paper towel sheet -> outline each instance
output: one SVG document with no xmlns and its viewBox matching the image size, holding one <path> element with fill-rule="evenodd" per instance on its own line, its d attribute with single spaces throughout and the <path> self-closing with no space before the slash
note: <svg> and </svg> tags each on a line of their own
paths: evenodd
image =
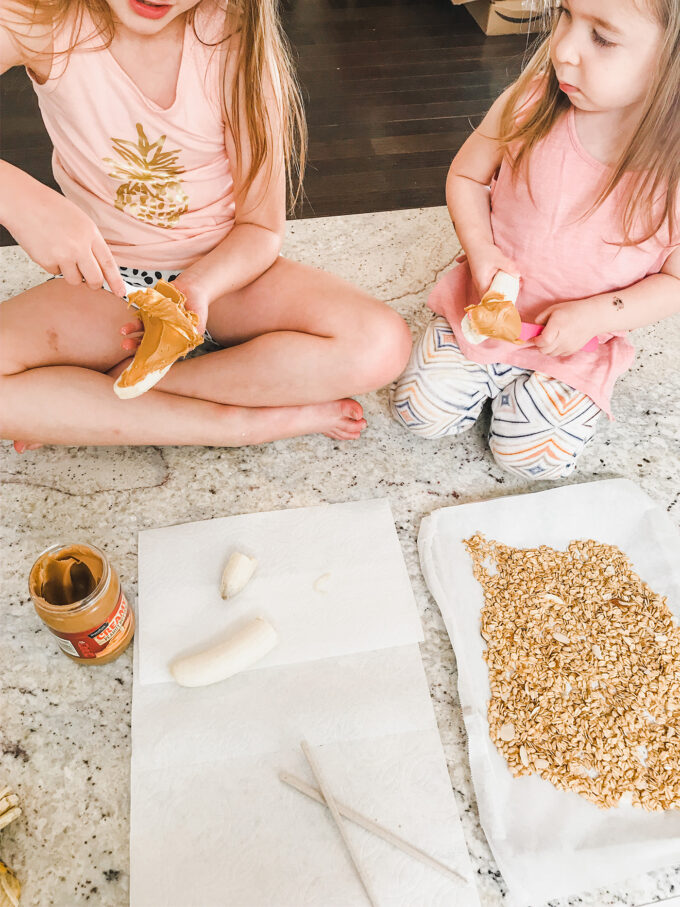
<svg viewBox="0 0 680 907">
<path fill-rule="evenodd" d="M 131 790 L 131 907 L 353 907 L 367 902 L 326 809 L 279 782 L 278 772 L 283 769 L 313 782 L 298 744 L 303 738 L 316 748 L 317 758 L 335 796 L 457 868 L 469 880 L 473 876 L 437 730 L 418 646 L 422 631 L 388 505 L 380 501 L 217 520 L 140 534 L 140 587 L 133 684 Z M 213 619 L 228 625 L 233 613 L 251 618 L 262 612 L 273 620 L 282 638 L 280 660 L 206 688 L 185 689 L 164 680 L 166 662 L 191 631 L 198 639 Z M 359 828 L 348 827 L 378 893 L 380 907 L 480 907 L 474 883 L 456 883 Z M 214 599 L 221 569 L 231 546 L 256 555 L 263 566 L 235 603 Z M 327 596 L 309 594 L 315 579 L 326 571 L 333 573 Z M 197 601 L 196 627 L 186 627 L 186 600 Z M 188 582 L 192 576 L 200 591 L 196 597 Z M 174 582 L 162 578 L 167 564 Z"/>
<path fill-rule="evenodd" d="M 142 642 L 136 672 L 142 685 L 172 680 L 167 666 L 176 656 L 203 648 L 258 615 L 268 618 L 279 633 L 281 643 L 255 669 L 408 644 L 424 638 L 388 502 L 379 500 L 241 515 L 140 532 L 139 537 L 139 602 L 144 614 L 138 630 Z M 220 595 L 220 579 L 228 557 L 236 549 L 258 558 L 257 572 L 246 588 L 236 597 L 225 602 Z M 326 591 L 315 590 L 315 582 L 330 573 L 321 585 Z"/>
<path fill-rule="evenodd" d="M 317 786 L 298 748 L 202 765 L 175 767 L 170 775 L 149 768 L 132 774 L 132 826 L 136 831 L 131 872 L 131 907 L 366 907 L 367 900 L 327 810 L 278 780 L 281 768 Z M 408 839 L 471 880 L 469 885 L 457 882 L 420 863 L 350 822 L 345 826 L 382 907 L 478 907 L 479 902 L 436 729 L 411 733 L 329 744 L 314 751 L 334 796 Z"/>
<path fill-rule="evenodd" d="M 589 537 L 619 546 L 631 559 L 637 572 L 655 591 L 669 596 L 668 603 L 676 618 L 680 617 L 680 536 L 668 516 L 633 483 L 624 479 L 565 486 L 542 492 L 441 509 L 423 520 L 418 540 L 421 563 L 427 583 L 440 608 L 455 651 L 459 675 L 459 691 L 468 737 L 471 766 L 482 825 L 512 895 L 524 906 L 598 887 L 678 862 L 680 851 L 680 809 L 652 815 L 632 806 L 604 811 L 574 793 L 561 791 L 536 776 L 514 778 L 488 736 L 487 705 L 490 695 L 487 668 L 482 656 L 485 645 L 479 631 L 484 592 L 473 576 L 471 560 L 461 541 L 478 531 L 486 536 L 517 547 L 534 547 L 543 543 L 562 550 L 572 539 Z"/>
<path fill-rule="evenodd" d="M 205 688 L 183 688 L 173 684 L 136 685 L 133 698 L 133 762 L 140 767 L 170 768 L 179 765 L 199 764 L 219 758 L 239 758 L 299 746 L 301 728 L 312 745 L 371 736 L 382 736 L 402 731 L 431 730 L 436 726 L 418 646 L 414 645 L 244 673 Z"/>
</svg>

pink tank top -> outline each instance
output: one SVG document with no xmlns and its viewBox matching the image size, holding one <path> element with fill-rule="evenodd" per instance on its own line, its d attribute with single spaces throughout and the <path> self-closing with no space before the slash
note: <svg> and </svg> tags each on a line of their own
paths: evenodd
<svg viewBox="0 0 680 907">
<path fill-rule="evenodd" d="M 513 180 L 510 166 L 504 160 L 491 193 L 491 221 L 495 244 L 517 263 L 522 279 L 517 305 L 523 321 L 532 322 L 542 309 L 557 302 L 575 300 L 622 289 L 660 271 L 673 246 L 667 228 L 639 245 L 623 247 L 614 243 L 620 236 L 619 191 L 615 191 L 599 208 L 584 219 L 579 219 L 597 197 L 607 167 L 586 152 L 576 133 L 573 106 L 532 152 L 529 171 L 533 202 L 526 179 Z M 501 362 L 536 371 L 558 379 L 590 396 L 610 416 L 610 400 L 614 382 L 632 363 L 635 351 L 624 335 L 606 335 L 595 352 L 581 351 L 566 357 L 550 357 L 531 347 L 519 347 L 505 341 L 489 340 L 476 346 L 466 342 L 460 327 L 466 306 L 477 303 L 468 265 L 454 267 L 437 283 L 428 301 L 430 308 L 448 319 L 464 356 L 481 364 Z"/>
<path fill-rule="evenodd" d="M 98 226 L 119 265 L 181 270 L 214 248 L 229 233 L 234 221 L 233 181 L 224 141 L 225 126 L 220 105 L 220 53 L 198 41 L 191 23 L 186 25 L 175 101 L 165 110 L 144 95 L 102 43 L 91 20 L 84 21 L 81 37 L 87 37 L 66 62 L 57 56 L 49 78 L 42 86 L 32 79 L 44 121 L 54 147 L 52 164 L 55 178 L 65 195 L 89 215 Z M 200 4 L 196 14 L 196 30 L 203 41 L 210 42 L 221 39 L 225 12 Z M 55 36 L 55 51 L 67 49 L 72 24 L 68 23 Z"/>
</svg>

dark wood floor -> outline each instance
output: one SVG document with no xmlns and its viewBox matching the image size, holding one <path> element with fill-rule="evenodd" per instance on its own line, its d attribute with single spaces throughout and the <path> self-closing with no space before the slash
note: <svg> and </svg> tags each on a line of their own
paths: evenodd
<svg viewBox="0 0 680 907">
<path fill-rule="evenodd" d="M 527 47 L 526 36 L 485 37 L 464 8 L 442 0 L 286 0 L 284 22 L 297 57 L 306 100 L 310 139 L 304 202 L 297 216 L 320 216 L 443 204 L 445 174 L 453 154 L 496 96 L 517 74 Z M 16 69 L 0 77 L 0 109 L 2 117 L 1 157 L 55 188 L 50 167 L 51 145 L 40 119 L 36 98 L 24 71 Z M 4 230 L 0 244 L 14 242 Z"/>
</svg>

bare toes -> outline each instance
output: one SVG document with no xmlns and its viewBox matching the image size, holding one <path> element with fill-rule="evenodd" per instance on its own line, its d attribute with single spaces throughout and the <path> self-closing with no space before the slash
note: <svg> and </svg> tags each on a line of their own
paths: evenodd
<svg viewBox="0 0 680 907">
<path fill-rule="evenodd" d="M 19 440 L 13 442 L 13 447 L 17 453 L 22 454 L 28 450 L 34 450 L 39 449 L 44 445 L 39 442 L 34 442 Z"/>
<path fill-rule="evenodd" d="M 346 418 L 351 420 L 358 421 L 363 419 L 363 409 L 360 403 L 350 398 L 347 398 L 340 401 L 340 407 L 341 415 Z"/>
</svg>

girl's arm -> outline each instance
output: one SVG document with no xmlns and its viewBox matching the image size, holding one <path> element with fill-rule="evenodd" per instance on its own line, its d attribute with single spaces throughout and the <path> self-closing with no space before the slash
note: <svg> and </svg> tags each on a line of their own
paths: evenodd
<svg viewBox="0 0 680 907">
<path fill-rule="evenodd" d="M 285 168 L 283 149 L 280 135 L 278 110 L 273 89 L 270 83 L 264 89 L 271 125 L 272 145 L 269 158 L 247 191 L 243 191 L 243 179 L 249 168 L 251 153 L 247 138 L 245 118 L 241 116 L 241 148 L 238 156 L 231 129 L 225 130 L 225 143 L 232 170 L 235 189 L 235 223 L 228 235 L 212 250 L 181 273 L 174 283 L 187 297 L 187 306 L 199 314 L 199 330 L 204 330 L 209 305 L 216 298 L 244 287 L 262 274 L 276 261 L 281 248 L 285 227 L 286 203 Z M 230 40 L 227 51 L 226 84 L 230 84 L 235 75 L 239 35 L 235 33 Z"/>
<path fill-rule="evenodd" d="M 0 221 L 35 262 L 52 274 L 62 274 L 67 283 L 78 285 L 84 282 L 93 289 L 99 289 L 105 279 L 114 293 L 123 296 L 125 289 L 112 255 L 94 222 L 73 203 L 21 170 L 0 160 Z M 10 0 L 0 0 L 0 74 L 15 66 L 25 65 L 42 77 L 48 77 L 51 63 L 52 36 L 50 28 L 27 20 L 25 11 Z"/>
<path fill-rule="evenodd" d="M 668 257 L 660 273 L 649 276 L 627 288 L 574 301 L 560 303 L 547 307 L 536 319 L 537 323 L 545 324 L 545 330 L 534 341 L 537 348 L 547 355 L 560 356 L 570 355 L 578 350 L 594 336 L 619 331 L 631 330 L 657 322 L 680 312 L 680 248 L 676 248 Z"/>
<path fill-rule="evenodd" d="M 454 158 L 447 177 L 446 190 L 447 204 L 455 230 L 467 257 L 477 292 L 481 299 L 498 269 L 518 275 L 516 265 L 502 253 L 494 243 L 490 214 L 490 184 L 502 161 L 503 154 L 496 137 L 500 130 L 500 117 L 510 91 L 508 88 L 494 103 L 487 113 L 479 127 L 470 135 Z"/>
</svg>

